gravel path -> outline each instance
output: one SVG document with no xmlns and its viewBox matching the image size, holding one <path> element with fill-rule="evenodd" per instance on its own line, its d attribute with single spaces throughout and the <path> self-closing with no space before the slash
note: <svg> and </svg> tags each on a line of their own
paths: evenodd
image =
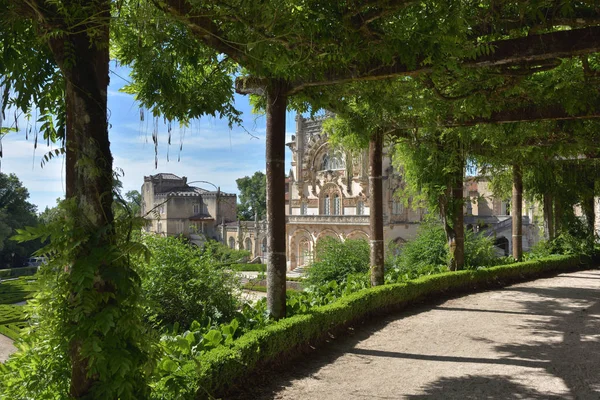
<svg viewBox="0 0 600 400">
<path fill-rule="evenodd" d="M 474 294 L 394 315 L 356 328 L 351 334 L 320 347 L 266 384 L 260 385 L 239 397 L 251 399 L 421 399 L 553 399 L 600 399 L 600 270 L 588 270 L 512 286 L 505 289 Z"/>
<path fill-rule="evenodd" d="M 10 355 L 11 354 L 16 351 L 16 349 L 13 345 L 13 341 L 9 338 L 1 334 L 0 335 L 0 363 L 1 363 L 7 360 Z"/>
</svg>

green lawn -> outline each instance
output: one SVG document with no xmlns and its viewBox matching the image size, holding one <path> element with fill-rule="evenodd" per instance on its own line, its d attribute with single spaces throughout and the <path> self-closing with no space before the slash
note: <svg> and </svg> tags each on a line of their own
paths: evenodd
<svg viewBox="0 0 600 400">
<path fill-rule="evenodd" d="M 22 277 L 16 280 L 4 281 L 0 282 L 0 333 L 14 339 L 18 337 L 21 331 L 27 324 L 27 320 L 23 306 L 13 304 L 26 300 L 32 296 L 32 277 Z"/>
<path fill-rule="evenodd" d="M 258 285 L 258 284 L 251 282 L 249 282 L 243 285 L 243 289 L 254 291 L 263 292 L 267 293 L 267 287 L 262 285 Z M 297 290 L 289 288 L 287 288 L 286 291 L 288 293 L 298 292 Z"/>
</svg>

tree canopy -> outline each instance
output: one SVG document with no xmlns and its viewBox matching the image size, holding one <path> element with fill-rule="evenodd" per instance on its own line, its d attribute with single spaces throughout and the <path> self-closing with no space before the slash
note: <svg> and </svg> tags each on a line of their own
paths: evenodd
<svg viewBox="0 0 600 400">
<path fill-rule="evenodd" d="M 256 171 L 251 177 L 247 176 L 236 180 L 237 185 L 240 192 L 238 208 L 238 218 L 241 220 L 254 220 L 255 217 L 261 219 L 265 217 L 266 203 L 266 175 L 260 171 Z"/>
<path fill-rule="evenodd" d="M 260 104 L 267 110 L 267 189 L 270 204 L 266 207 L 269 224 L 269 311 L 276 319 L 285 316 L 285 216 L 283 211 L 285 108 L 290 105 L 302 111 L 327 107 L 341 114 L 345 106 L 357 110 L 367 133 L 395 132 L 420 157 L 431 160 L 456 183 L 463 150 L 486 155 L 502 146 L 489 131 L 463 128 L 481 122 L 506 123 L 598 117 L 600 113 L 598 88 L 600 40 L 600 10 L 594 2 L 544 0 L 515 1 L 473 0 L 427 2 L 408 0 L 327 1 L 313 0 L 244 2 L 237 0 L 199 1 L 195 0 L 121 1 L 46 0 L 30 1 L 0 0 L 0 81 L 3 112 L 10 109 L 36 118 L 44 139 L 64 141 L 67 199 L 65 220 L 49 228 L 51 233 L 22 233 L 30 237 L 53 237 L 47 249 L 59 278 L 51 281 L 40 317 L 47 324 L 38 331 L 45 345 L 31 348 L 31 369 L 15 369 L 23 379 L 36 379 L 31 371 L 53 371 L 31 386 L 14 384 L 12 388 L 37 387 L 44 396 L 52 387 L 73 397 L 148 397 L 146 381 L 149 340 L 140 319 L 140 278 L 128 259 L 135 248 L 127 236 L 119 236 L 113 213 L 113 176 L 106 107 L 110 51 L 117 60 L 132 67 L 134 81 L 125 89 L 156 117 L 183 122 L 204 115 L 221 115 L 234 124 L 240 116 L 232 105 L 234 87 L 240 93 L 261 94 Z M 572 142 L 585 146 L 598 137 L 592 123 L 589 130 L 555 123 L 556 130 L 532 130 L 523 144 L 509 128 L 503 131 L 509 148 L 528 144 L 541 148 L 553 143 L 562 148 Z M 568 154 L 593 153 L 596 149 L 574 146 Z M 71 365 L 60 364 L 43 350 L 57 353 Z"/>
<path fill-rule="evenodd" d="M 15 174 L 8 174 L 0 173 L 0 264 L 4 267 L 10 268 L 22 266 L 25 259 L 31 256 L 33 252 L 41 247 L 39 241 L 20 243 L 10 239 L 16 232 L 16 229 L 21 229 L 27 226 L 35 226 L 38 222 L 36 206 L 29 202 L 29 193 Z"/>
</svg>

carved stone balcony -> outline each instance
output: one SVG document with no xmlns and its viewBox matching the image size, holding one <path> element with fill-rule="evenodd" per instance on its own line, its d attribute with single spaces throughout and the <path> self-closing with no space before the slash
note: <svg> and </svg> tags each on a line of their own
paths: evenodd
<svg viewBox="0 0 600 400">
<path fill-rule="evenodd" d="M 369 225 L 369 215 L 289 215 L 287 218 L 287 223 L 297 225 L 365 225 Z"/>
</svg>

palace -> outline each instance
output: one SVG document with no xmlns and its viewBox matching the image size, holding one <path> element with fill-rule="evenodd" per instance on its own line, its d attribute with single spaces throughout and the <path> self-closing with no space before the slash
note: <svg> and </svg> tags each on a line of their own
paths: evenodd
<svg viewBox="0 0 600 400">
<path fill-rule="evenodd" d="M 292 167 L 289 178 L 289 197 L 287 225 L 287 250 L 288 270 L 309 264 L 318 241 L 328 236 L 341 240 L 360 238 L 368 240 L 370 235 L 368 197 L 368 151 L 354 152 L 334 149 L 330 146 L 322 128 L 323 121 L 328 118 L 327 114 L 322 117 L 309 119 L 296 115 L 296 133 L 288 145 L 292 152 Z M 501 255 L 509 255 L 511 250 L 512 221 L 507 212 L 507 203 L 493 197 L 486 179 L 467 178 L 464 195 L 467 200 L 465 208 L 465 227 L 493 237 Z M 406 208 L 403 201 L 393 195 L 403 188 L 402 174 L 392 164 L 388 149 L 384 149 L 383 174 L 384 243 L 401 244 L 413 238 L 426 212 L 424 208 L 412 207 L 410 200 Z M 534 208 L 527 205 L 523 208 L 529 213 L 523 217 L 523 247 L 526 251 L 538 240 L 536 227 L 532 224 Z"/>
<path fill-rule="evenodd" d="M 319 240 L 329 236 L 342 241 L 348 239 L 370 239 L 368 195 L 368 151 L 351 152 L 331 147 L 321 126 L 327 116 L 309 119 L 298 115 L 296 119 L 296 131 L 288 145 L 292 152 L 291 170 L 286 181 L 286 214 L 287 268 L 291 270 L 309 265 Z M 186 178 L 167 173 L 146 176 L 142 187 L 143 213 L 149 220 L 147 231 L 165 235 L 183 235 L 189 237 L 192 242 L 201 245 L 206 238 L 218 240 L 232 248 L 250 250 L 252 259 L 264 259 L 267 251 L 266 221 L 236 221 L 236 195 L 189 186 Z M 493 197 L 487 179 L 468 177 L 464 185 L 465 207 L 465 227 L 494 238 L 500 256 L 511 253 L 512 220 L 507 211 L 507 203 Z M 384 148 L 383 180 L 384 242 L 402 244 L 414 237 L 427 211 L 400 200 L 393 195 L 403 188 L 402 174 L 392 164 L 388 151 Z M 538 229 L 532 222 L 535 208 L 526 202 L 523 207 L 523 249 L 527 250 L 539 240 Z"/>
<path fill-rule="evenodd" d="M 354 152 L 331 148 L 321 126 L 327 116 L 309 119 L 296 115 L 296 133 L 288 145 L 292 152 L 292 168 L 290 172 L 287 232 L 288 269 L 293 269 L 309 264 L 318 241 L 325 237 L 333 237 L 340 240 L 351 239 L 369 239 L 368 174 L 368 160 L 367 151 Z M 384 211 L 384 238 L 386 243 L 391 242 L 402 243 L 414 237 L 425 210 L 405 207 L 403 202 L 394 198 L 393 193 L 401 187 L 402 182 L 400 174 L 392 167 L 390 158 L 384 149 L 383 171 Z"/>
</svg>

